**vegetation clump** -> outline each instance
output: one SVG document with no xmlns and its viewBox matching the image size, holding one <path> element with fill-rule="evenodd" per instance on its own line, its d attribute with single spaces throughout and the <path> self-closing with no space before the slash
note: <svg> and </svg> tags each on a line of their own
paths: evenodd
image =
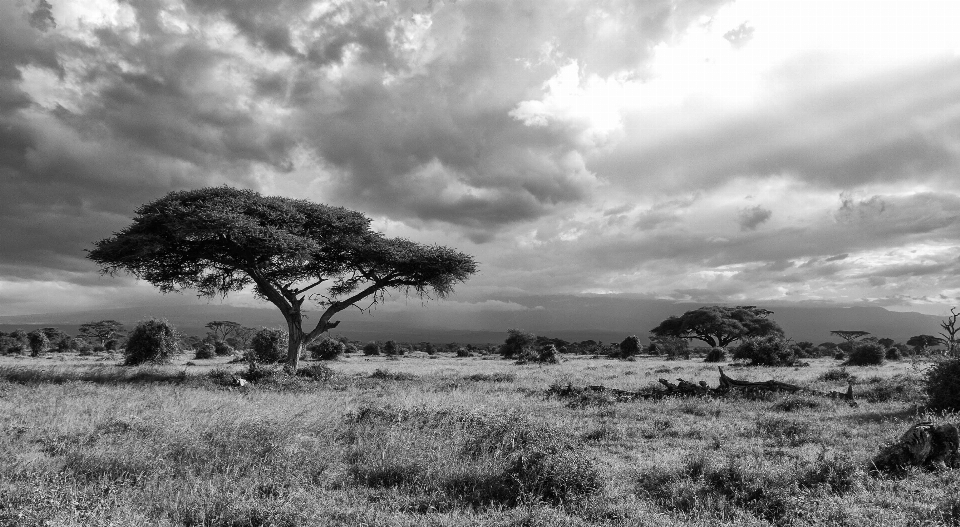
<svg viewBox="0 0 960 527">
<path fill-rule="evenodd" d="M 707 354 L 703 362 L 713 363 L 722 362 L 726 360 L 726 351 L 724 348 L 714 347 Z"/>
<path fill-rule="evenodd" d="M 326 337 L 310 345 L 308 350 L 314 360 L 325 360 L 323 361 L 335 360 L 343 356 L 347 350 L 347 346 L 341 341 L 330 337 Z"/>
<path fill-rule="evenodd" d="M 180 353 L 180 337 L 174 326 L 165 319 L 149 319 L 139 323 L 129 336 L 125 348 L 125 365 L 137 365 L 147 363 L 165 363 L 171 361 L 174 355 Z"/>
<path fill-rule="evenodd" d="M 215 355 L 220 356 L 230 356 L 234 354 L 235 349 L 231 345 L 224 341 L 220 340 L 213 341 L 213 346 Z"/>
<path fill-rule="evenodd" d="M 878 365 L 882 364 L 886 356 L 886 352 L 881 344 L 874 342 L 861 342 L 855 344 L 849 355 L 847 363 L 851 365 L 859 366 L 872 365 Z"/>
<path fill-rule="evenodd" d="M 740 360 L 749 360 L 751 365 L 766 366 L 791 366 L 797 362 L 797 357 L 787 342 L 780 335 L 769 335 L 769 336 L 745 339 L 735 350 L 733 357 Z"/>
<path fill-rule="evenodd" d="M 194 359 L 201 360 L 212 359 L 216 356 L 214 344 L 208 341 L 203 341 L 196 349 Z"/>
<path fill-rule="evenodd" d="M 363 346 L 363 354 L 367 356 L 377 356 L 381 355 L 381 347 L 378 342 L 371 341 Z"/>
<path fill-rule="evenodd" d="M 519 358 L 525 354 L 532 357 L 536 352 L 535 348 L 536 338 L 534 334 L 518 329 L 509 329 L 507 338 L 504 343 L 500 346 L 499 351 L 500 355 L 505 358 Z"/>
<path fill-rule="evenodd" d="M 255 361 L 267 364 L 275 363 L 284 360 L 287 354 L 287 337 L 286 332 L 280 329 L 272 328 L 261 328 L 254 336 L 251 340 L 251 353 Z"/>
<path fill-rule="evenodd" d="M 926 378 L 926 393 L 928 397 L 928 404 L 932 409 L 960 411 L 960 357 L 939 362 L 929 369 Z"/>
<path fill-rule="evenodd" d="M 642 348 L 638 336 L 633 335 L 624 339 L 619 345 L 619 357 L 626 359 L 638 355 Z"/>
</svg>

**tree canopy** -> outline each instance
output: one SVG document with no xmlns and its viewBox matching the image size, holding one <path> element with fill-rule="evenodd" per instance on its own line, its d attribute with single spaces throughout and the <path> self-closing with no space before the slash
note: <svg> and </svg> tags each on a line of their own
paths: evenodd
<svg viewBox="0 0 960 527">
<path fill-rule="evenodd" d="M 856 330 L 832 330 L 830 333 L 839 337 L 843 339 L 848 342 L 851 342 L 866 336 L 870 335 L 870 333 L 866 331 Z"/>
<path fill-rule="evenodd" d="M 767 317 L 774 312 L 755 306 L 707 306 L 686 312 L 680 316 L 672 316 L 662 322 L 650 332 L 657 337 L 676 337 L 690 340 L 695 339 L 703 341 L 712 347 L 724 347 L 739 339 L 772 335 L 783 335 L 783 331 L 777 323 Z"/>
<path fill-rule="evenodd" d="M 303 346 L 339 323 L 330 318 L 352 305 L 365 309 L 383 300 L 387 288 L 422 297 L 444 298 L 478 269 L 473 257 L 446 247 L 424 245 L 406 239 L 386 237 L 370 228 L 370 219 L 360 212 L 303 200 L 265 196 L 253 191 L 219 187 L 171 193 L 137 209 L 132 225 L 97 244 L 87 257 L 99 264 L 103 273 L 128 272 L 157 286 L 163 293 L 193 289 L 202 297 L 224 296 L 251 286 L 256 295 L 274 304 L 286 319 L 289 337 L 288 364 L 295 368 Z M 308 296 L 323 310 L 315 327 L 307 333 L 302 330 L 303 315 L 301 307 Z"/>
<path fill-rule="evenodd" d="M 79 327 L 79 334 L 83 337 L 98 340 L 102 346 L 105 341 L 115 337 L 123 335 L 125 331 L 123 324 L 114 320 L 103 320 L 95 322 L 91 322 L 83 324 Z"/>
</svg>

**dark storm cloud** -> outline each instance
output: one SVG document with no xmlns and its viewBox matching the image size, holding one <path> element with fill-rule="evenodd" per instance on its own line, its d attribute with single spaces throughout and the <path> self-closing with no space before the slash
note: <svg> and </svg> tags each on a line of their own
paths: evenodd
<svg viewBox="0 0 960 527">
<path fill-rule="evenodd" d="M 611 155 L 589 160 L 588 167 L 627 185 L 643 182 L 644 186 L 662 190 L 714 187 L 740 176 L 790 175 L 825 188 L 855 188 L 866 183 L 910 180 L 940 181 L 955 189 L 955 173 L 960 167 L 960 155 L 955 147 L 960 140 L 960 113 L 943 111 L 960 103 L 960 59 L 945 59 L 916 67 L 902 69 L 836 87 L 793 92 L 804 84 L 786 72 L 778 96 L 759 111 L 712 122 L 707 115 L 680 131 L 651 140 L 642 130 L 650 124 L 640 117 L 626 121 L 626 137 Z"/>
</svg>

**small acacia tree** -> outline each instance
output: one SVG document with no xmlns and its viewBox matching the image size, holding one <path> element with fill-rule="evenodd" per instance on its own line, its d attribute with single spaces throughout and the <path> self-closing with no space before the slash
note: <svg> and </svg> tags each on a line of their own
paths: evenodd
<svg viewBox="0 0 960 527">
<path fill-rule="evenodd" d="M 383 300 L 386 289 L 395 289 L 424 298 L 446 296 L 478 269 L 473 257 L 442 246 L 429 246 L 398 238 L 388 238 L 370 229 L 370 219 L 360 212 L 295 199 L 263 196 L 253 191 L 222 187 L 175 192 L 139 208 L 131 226 L 97 243 L 87 257 L 100 265 L 102 273 L 128 272 L 155 285 L 164 293 L 193 288 L 202 297 L 224 296 L 252 285 L 255 294 L 277 306 L 286 321 L 288 332 L 287 365 L 295 370 L 304 346 L 338 324 L 333 315 L 352 306 L 366 310 Z M 323 309 L 313 329 L 303 330 L 303 305 L 308 296 Z M 327 288 L 319 294 L 319 285 Z"/>
<path fill-rule="evenodd" d="M 104 346 L 106 341 L 123 335 L 125 331 L 123 324 L 114 320 L 103 320 L 95 322 L 91 322 L 83 324 L 79 327 L 79 333 L 82 338 L 93 339 L 99 341 L 100 345 Z"/>
<path fill-rule="evenodd" d="M 774 312 L 754 306 L 707 306 L 686 312 L 680 316 L 672 316 L 650 331 L 654 337 L 672 337 L 690 340 L 695 339 L 703 341 L 712 347 L 725 347 L 733 342 L 742 339 L 772 335 L 782 337 L 784 333 L 781 327 L 767 316 Z"/>
</svg>

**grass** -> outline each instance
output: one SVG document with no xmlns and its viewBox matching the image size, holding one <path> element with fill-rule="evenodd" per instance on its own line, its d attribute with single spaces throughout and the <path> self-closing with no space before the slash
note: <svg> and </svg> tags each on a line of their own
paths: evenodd
<svg viewBox="0 0 960 527">
<path fill-rule="evenodd" d="M 303 525 L 467 526 L 774 525 L 951 525 L 960 519 L 960 473 L 915 471 L 891 479 L 869 476 L 866 464 L 883 442 L 896 439 L 910 424 L 922 419 L 957 422 L 957 415 L 923 413 L 918 371 L 905 361 L 838 370 L 834 359 L 813 359 L 807 368 L 742 368 L 724 365 L 729 376 L 751 380 L 777 379 L 823 391 L 844 389 L 853 381 L 858 408 L 827 398 L 798 395 L 622 401 L 600 397 L 575 400 L 546 396 L 548 386 L 600 384 L 629 391 L 653 386 L 660 377 L 717 383 L 716 367 L 697 360 L 641 358 L 634 362 L 575 357 L 549 367 L 444 355 L 395 359 L 350 355 L 327 368 L 308 360 L 302 375 L 267 374 L 242 389 L 227 381 L 246 369 L 216 358 L 200 366 L 185 366 L 186 357 L 169 366 L 128 368 L 87 357 L 26 358 L 0 356 L 0 452 L 0 525 L 298 526 Z"/>
</svg>

